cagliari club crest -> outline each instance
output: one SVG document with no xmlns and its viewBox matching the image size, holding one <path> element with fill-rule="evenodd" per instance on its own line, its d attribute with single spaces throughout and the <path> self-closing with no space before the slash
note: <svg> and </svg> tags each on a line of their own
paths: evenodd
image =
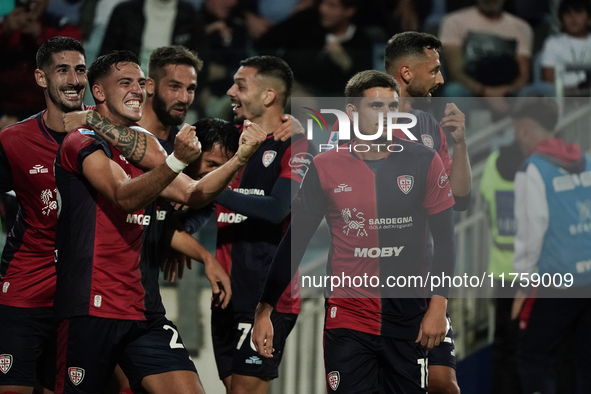
<svg viewBox="0 0 591 394">
<path fill-rule="evenodd" d="M 411 190 L 414 184 L 414 180 L 413 176 L 407 175 L 402 175 L 397 178 L 397 183 L 400 189 L 404 194 L 408 194 Z"/>
<path fill-rule="evenodd" d="M 8 354 L 1 354 L 0 357 L 0 371 L 5 374 L 9 371 L 12 365 L 13 359 L 12 355 Z"/>
<path fill-rule="evenodd" d="M 336 391 L 340 383 L 340 373 L 337 371 L 331 371 L 327 376 L 327 380 L 330 387 L 333 391 Z"/>
<path fill-rule="evenodd" d="M 268 167 L 274 160 L 277 154 L 277 152 L 276 151 L 268 150 L 269 151 L 265 151 L 262 157 L 262 162 L 265 167 Z"/>
<path fill-rule="evenodd" d="M 432 136 L 428 134 L 422 134 L 421 137 L 422 141 L 424 145 L 430 148 L 434 148 L 434 141 Z"/>
<path fill-rule="evenodd" d="M 68 369 L 68 374 L 72 383 L 76 386 L 80 384 L 84 378 L 85 374 L 85 370 L 83 368 L 75 367 L 71 367 L 69 368 Z"/>
</svg>

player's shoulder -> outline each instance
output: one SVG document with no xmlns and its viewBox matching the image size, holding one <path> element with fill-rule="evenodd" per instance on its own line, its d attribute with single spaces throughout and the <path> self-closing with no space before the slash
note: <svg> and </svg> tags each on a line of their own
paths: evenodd
<svg viewBox="0 0 591 394">
<path fill-rule="evenodd" d="M 435 150 L 417 141 L 414 141 L 402 139 L 398 139 L 394 142 L 401 147 L 400 151 L 396 152 L 398 154 L 402 154 L 411 157 L 415 157 L 426 160 L 432 160 L 433 156 L 437 153 Z"/>
<path fill-rule="evenodd" d="M 338 146 L 338 149 L 336 148 L 321 152 L 315 155 L 314 159 L 314 163 L 317 167 L 320 163 L 322 165 L 335 163 L 341 160 L 346 160 L 352 157 L 351 152 L 349 150 L 350 142 L 347 142 Z"/>
<path fill-rule="evenodd" d="M 0 131 L 0 138 L 4 139 L 7 138 L 17 137 L 18 138 L 22 137 L 22 134 L 29 132 L 33 130 L 40 130 L 40 118 L 43 112 L 40 112 L 30 117 L 13 124 L 6 127 Z"/>
<path fill-rule="evenodd" d="M 84 127 L 79 127 L 69 132 L 65 138 L 62 144 L 61 149 L 62 152 L 66 151 L 79 150 L 86 147 L 90 145 L 94 142 L 104 143 L 104 139 L 96 133 L 91 129 Z"/>
</svg>

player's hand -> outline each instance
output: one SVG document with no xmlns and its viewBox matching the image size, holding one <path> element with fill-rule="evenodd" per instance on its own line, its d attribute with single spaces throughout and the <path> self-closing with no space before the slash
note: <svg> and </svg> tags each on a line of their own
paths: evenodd
<svg viewBox="0 0 591 394">
<path fill-rule="evenodd" d="M 91 111 L 74 111 L 68 112 L 63 115 L 64 129 L 67 133 L 79 127 L 83 127 L 87 126 L 86 120 Z"/>
<path fill-rule="evenodd" d="M 451 103 L 446 104 L 443 120 L 440 121 L 440 126 L 449 131 L 455 144 L 462 143 L 466 143 L 465 136 L 465 117 L 464 113 L 459 110 L 455 103 Z"/>
<path fill-rule="evenodd" d="M 232 295 L 231 284 L 230 279 L 216 258 L 211 254 L 204 260 L 205 273 L 212 287 L 212 302 L 213 306 L 225 309 L 229 303 Z"/>
<path fill-rule="evenodd" d="M 195 134 L 195 127 L 185 123 L 177 135 L 175 140 L 173 153 L 175 157 L 184 163 L 187 164 L 191 163 L 199 157 L 201 153 L 201 144 Z"/>
<path fill-rule="evenodd" d="M 415 342 L 420 343 L 423 348 L 430 349 L 439 345 L 445 338 L 447 331 L 447 324 L 446 313 L 447 301 L 445 298 L 434 296 L 431 301 L 421 323 L 418 336 Z"/>
<path fill-rule="evenodd" d="M 264 302 L 262 302 L 257 305 L 255 312 L 255 317 L 251 337 L 257 351 L 261 356 L 272 359 L 274 350 L 273 347 L 273 339 L 274 335 L 273 326 L 270 316 L 273 309 L 272 306 Z"/>
<path fill-rule="evenodd" d="M 511 316 L 511 320 L 514 320 L 518 318 L 520 314 L 526 299 L 528 298 L 528 294 L 523 291 L 520 288 L 516 293 L 514 301 L 512 305 Z"/>
<path fill-rule="evenodd" d="M 178 277 L 179 281 L 183 277 L 185 265 L 188 269 L 192 269 L 191 258 L 172 249 L 170 249 L 167 258 L 161 266 L 161 270 L 163 273 L 163 278 L 166 282 L 167 279 L 170 283 L 174 283 L 175 278 Z"/>
<path fill-rule="evenodd" d="M 172 202 L 170 202 L 173 208 L 178 211 L 185 212 L 191 207 L 180 203 Z"/>
<path fill-rule="evenodd" d="M 267 134 L 257 124 L 253 123 L 248 120 L 245 120 L 244 123 L 243 131 L 240 137 L 240 145 L 237 153 L 238 159 L 244 163 L 254 154 L 259 147 L 267 138 Z"/>
<path fill-rule="evenodd" d="M 285 114 L 281 118 L 283 123 L 279 128 L 274 131 L 273 135 L 275 141 L 286 141 L 294 135 L 299 134 L 303 134 L 305 131 L 299 120 L 291 115 Z"/>
</svg>

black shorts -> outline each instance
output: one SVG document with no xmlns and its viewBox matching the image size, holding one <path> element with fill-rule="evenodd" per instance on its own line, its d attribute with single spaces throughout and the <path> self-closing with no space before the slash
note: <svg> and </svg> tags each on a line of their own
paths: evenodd
<svg viewBox="0 0 591 394">
<path fill-rule="evenodd" d="M 397 340 L 392 338 L 369 334 L 349 329 L 329 329 L 324 332 L 324 354 L 327 388 L 327 392 L 349 393 L 353 394 L 364 393 L 426 393 L 428 377 L 426 351 L 413 341 Z"/>
<path fill-rule="evenodd" d="M 251 340 L 251 332 L 254 321 L 254 313 L 240 312 L 234 312 L 230 305 L 224 310 L 217 308 L 212 309 L 212 338 L 216 363 L 220 379 L 224 379 L 234 373 L 242 375 L 258 377 L 262 379 L 273 379 L 278 377 L 278 368 L 282 358 L 287 337 L 293 328 L 297 319 L 297 314 L 278 313 L 273 311 L 271 315 L 274 331 L 273 347 L 275 351 L 272 358 L 261 357 L 257 352 Z"/>
<path fill-rule="evenodd" d="M 99 393 L 105 391 L 108 385 L 116 364 L 120 366 L 129 380 L 131 389 L 135 392 L 142 392 L 141 382 L 144 377 L 155 374 L 174 371 L 187 370 L 196 372 L 195 367 L 173 323 L 162 316 L 154 317 L 146 321 L 135 321 L 99 318 L 90 316 L 82 316 L 63 320 L 59 325 L 57 332 L 58 353 L 57 357 L 56 394 L 65 393 Z"/>
<path fill-rule="evenodd" d="M 34 386 L 36 381 L 46 388 L 53 390 L 55 378 L 56 343 L 52 307 L 41 308 L 24 308 L 0 305 L 0 385 Z"/>
<path fill-rule="evenodd" d="M 446 366 L 451 368 L 456 369 L 455 347 L 454 342 L 453 331 L 450 318 L 447 316 L 448 323 L 446 336 L 443 342 L 442 342 L 436 347 L 428 351 L 428 361 L 429 365 Z"/>
</svg>

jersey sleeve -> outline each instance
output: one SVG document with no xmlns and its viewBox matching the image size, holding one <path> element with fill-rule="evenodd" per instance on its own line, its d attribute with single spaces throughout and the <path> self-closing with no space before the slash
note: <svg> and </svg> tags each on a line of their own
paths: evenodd
<svg viewBox="0 0 591 394">
<path fill-rule="evenodd" d="M 284 152 L 281 163 L 281 170 L 279 176 L 281 178 L 288 178 L 300 184 L 305 176 L 312 162 L 313 156 L 310 152 L 310 144 L 308 140 L 302 136 L 301 138 L 292 137 L 290 145 Z"/>
<path fill-rule="evenodd" d="M 429 215 L 438 213 L 454 205 L 455 203 L 449 183 L 449 178 L 445 169 L 442 161 L 438 154 L 435 154 L 431 162 L 427 178 L 427 188 L 423 205 Z"/>
<path fill-rule="evenodd" d="M 12 174 L 8 158 L 0 140 L 0 192 L 5 192 L 9 191 L 13 189 Z"/>
<path fill-rule="evenodd" d="M 79 128 L 69 133 L 60 147 L 60 158 L 62 167 L 67 171 L 74 174 L 82 174 L 82 163 L 86 157 L 98 150 L 103 150 L 106 155 L 110 157 L 111 153 L 110 149 L 105 141 L 99 140 L 93 131 L 85 128 Z"/>
<path fill-rule="evenodd" d="M 311 220 L 322 220 L 326 212 L 328 205 L 328 201 L 323 191 L 316 166 L 312 163 L 303 181 L 300 189 L 296 195 L 292 203 L 292 216 L 301 216 Z"/>
</svg>

